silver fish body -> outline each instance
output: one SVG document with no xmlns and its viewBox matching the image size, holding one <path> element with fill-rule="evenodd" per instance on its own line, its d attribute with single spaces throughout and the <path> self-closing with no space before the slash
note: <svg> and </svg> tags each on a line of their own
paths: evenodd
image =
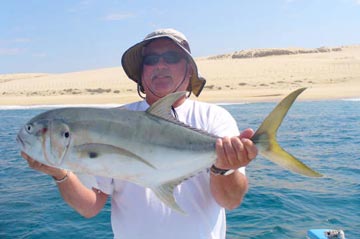
<svg viewBox="0 0 360 239">
<path fill-rule="evenodd" d="M 45 112 L 31 119 L 20 131 L 17 138 L 22 151 L 43 164 L 55 167 L 67 169 L 74 172 L 108 177 L 126 180 L 152 189 L 159 199 L 175 210 L 182 212 L 172 195 L 174 187 L 186 179 L 211 166 L 216 161 L 215 145 L 217 137 L 189 127 L 177 121 L 171 114 L 170 108 L 175 101 L 184 96 L 184 92 L 178 92 L 159 100 L 144 112 L 115 109 L 80 108 L 67 108 L 57 109 Z M 276 131 L 295 99 L 304 89 L 292 93 L 279 104 L 286 105 L 280 109 L 276 108 L 263 123 L 252 139 L 258 147 L 261 154 L 278 164 L 293 171 L 309 176 L 317 177 L 321 175 L 312 170 L 282 149 L 276 142 Z"/>
</svg>

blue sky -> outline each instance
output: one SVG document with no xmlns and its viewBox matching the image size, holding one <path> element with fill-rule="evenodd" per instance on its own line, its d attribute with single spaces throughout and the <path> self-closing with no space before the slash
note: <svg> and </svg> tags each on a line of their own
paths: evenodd
<svg viewBox="0 0 360 239">
<path fill-rule="evenodd" d="M 183 32 L 188 37 L 194 57 L 214 55 L 252 48 L 291 47 L 302 47 L 311 48 L 323 46 L 334 46 L 360 44 L 360 0 L 256 0 L 250 1 L 236 0 L 162 1 L 150 0 L 139 1 L 133 0 L 64 0 L 60 1 L 40 0 L 3 0 L 0 9 L 0 74 L 8 73 L 37 72 L 62 73 L 108 67 L 119 66 L 122 53 L 130 46 L 142 39 L 148 33 L 158 28 L 174 28 Z"/>
</svg>

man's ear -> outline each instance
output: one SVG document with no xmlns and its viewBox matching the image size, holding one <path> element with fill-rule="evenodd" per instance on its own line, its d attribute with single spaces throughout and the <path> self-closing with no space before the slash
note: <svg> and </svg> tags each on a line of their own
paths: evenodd
<svg viewBox="0 0 360 239">
<path fill-rule="evenodd" d="M 191 95 L 192 89 L 192 83 L 191 78 L 192 80 L 193 70 L 192 68 L 189 63 L 188 68 L 188 70 L 187 75 L 188 73 L 187 77 L 189 78 L 189 82 L 188 85 L 187 90 L 189 93 L 190 94 L 186 97 L 190 98 L 188 97 Z"/>
<path fill-rule="evenodd" d="M 187 76 L 191 79 L 192 74 L 193 76 L 194 71 L 190 63 L 187 63 Z"/>
</svg>

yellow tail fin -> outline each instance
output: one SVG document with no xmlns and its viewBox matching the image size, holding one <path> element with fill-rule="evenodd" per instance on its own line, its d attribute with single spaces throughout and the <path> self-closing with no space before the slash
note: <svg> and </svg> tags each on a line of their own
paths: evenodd
<svg viewBox="0 0 360 239">
<path fill-rule="evenodd" d="M 313 170 L 280 147 L 277 141 L 276 136 L 277 131 L 288 111 L 299 94 L 300 94 L 307 88 L 301 88 L 291 93 L 280 102 L 276 107 L 266 118 L 261 125 L 252 138 L 253 141 L 257 146 L 260 154 L 271 161 L 287 169 L 300 174 L 311 177 L 322 177 L 321 174 Z"/>
</svg>

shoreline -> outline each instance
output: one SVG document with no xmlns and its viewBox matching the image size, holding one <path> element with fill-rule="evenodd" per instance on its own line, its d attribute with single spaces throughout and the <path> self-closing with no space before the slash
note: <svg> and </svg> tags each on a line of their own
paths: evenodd
<svg viewBox="0 0 360 239">
<path fill-rule="evenodd" d="M 106 108 L 114 108 L 123 106 L 125 104 L 118 104 L 110 103 L 98 104 L 90 103 L 92 104 L 85 103 L 81 103 L 83 104 L 47 104 L 13 105 L 1 105 L 0 103 L 0 110 L 20 110 L 43 109 L 52 109 L 56 108 L 75 107 L 73 108 L 79 107 L 83 107 Z M 356 98 L 342 98 L 334 99 L 336 98 L 328 99 L 297 99 L 296 102 L 307 102 L 309 103 L 314 102 L 318 102 L 341 101 L 346 101 L 355 102 L 360 101 L 360 97 Z M 278 101 L 273 100 L 271 101 L 265 101 L 231 102 L 209 102 L 220 106 L 235 105 L 251 104 L 266 103 L 272 103 L 276 104 L 280 102 L 280 100 Z"/>
<path fill-rule="evenodd" d="M 284 52 L 283 48 L 280 52 L 273 49 L 259 51 L 255 49 L 240 53 L 244 55 L 261 53 L 266 55 L 270 53 L 275 55 L 261 57 L 241 58 L 232 58 L 226 55 L 217 57 L 197 58 L 195 60 L 202 75 L 206 78 L 207 82 L 199 98 L 191 96 L 192 99 L 213 103 L 241 103 L 264 102 L 278 102 L 295 89 L 306 87 L 306 91 L 300 95 L 297 101 L 312 101 L 325 100 L 356 99 L 360 98 L 360 45 L 340 47 L 335 51 L 301 54 L 291 54 L 285 51 L 286 55 L 276 55 Z M 121 67 L 111 67 L 113 68 L 94 69 L 85 71 L 56 74 L 38 73 L 0 74 L 0 106 L 62 105 L 104 105 L 111 104 L 120 105 L 141 100 L 136 91 L 136 84 L 127 77 Z"/>
<path fill-rule="evenodd" d="M 142 100 L 134 91 L 130 94 L 118 95 L 109 94 L 87 95 L 63 95 L 41 96 L 0 96 L 0 108 L 9 107 L 26 107 L 46 105 L 46 106 L 59 105 L 95 105 L 107 107 L 107 105 L 112 105 L 116 106 Z M 302 88 L 300 87 L 291 87 L 284 89 L 252 89 L 236 90 L 210 91 L 205 88 L 199 97 L 191 96 L 190 99 L 211 103 L 220 104 L 238 104 L 249 103 L 272 102 L 278 102 L 295 89 Z M 360 92 L 356 86 L 350 85 L 345 87 L 343 86 L 330 87 L 332 86 L 317 87 L 308 88 L 298 97 L 297 101 L 319 101 L 346 100 L 357 101 L 360 97 Z"/>
</svg>

